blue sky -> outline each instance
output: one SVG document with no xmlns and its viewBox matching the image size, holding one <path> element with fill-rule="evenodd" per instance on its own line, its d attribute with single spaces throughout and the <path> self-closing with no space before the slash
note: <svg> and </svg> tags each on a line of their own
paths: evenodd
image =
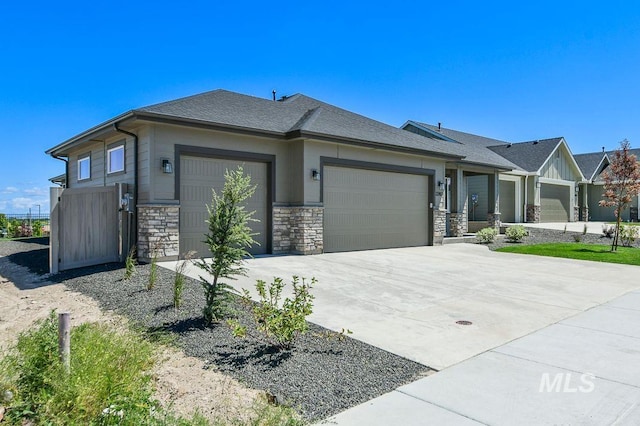
<svg viewBox="0 0 640 426">
<path fill-rule="evenodd" d="M 638 72 L 640 68 L 640 2 L 588 2 L 428 2 L 328 1 L 320 2 L 238 2 L 216 1 L 167 2 L 161 1 L 5 2 L 0 13 L 0 144 L 3 169 L 0 173 L 0 212 L 25 213 L 30 209 L 48 208 L 48 178 L 63 172 L 63 163 L 47 157 L 43 151 L 88 128 L 132 108 L 218 88 L 269 98 L 275 87 L 280 95 L 302 93 L 399 127 L 409 118 L 512 142 L 564 135 L 574 153 L 613 149 L 626 137 L 635 148 L 640 147 Z"/>
</svg>

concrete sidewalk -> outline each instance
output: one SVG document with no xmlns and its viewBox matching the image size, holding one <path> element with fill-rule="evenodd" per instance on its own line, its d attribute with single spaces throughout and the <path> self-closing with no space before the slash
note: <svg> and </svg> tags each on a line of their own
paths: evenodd
<svg viewBox="0 0 640 426">
<path fill-rule="evenodd" d="M 608 224 L 605 222 L 586 222 L 581 221 L 577 222 L 570 222 L 548 223 L 529 223 L 519 224 L 529 228 L 548 229 L 561 231 L 565 230 L 569 232 L 584 232 L 585 226 L 587 227 L 587 233 L 594 234 L 602 234 L 603 225 Z M 511 226 L 515 224 L 507 224 Z"/>
<path fill-rule="evenodd" d="M 600 425 L 640 425 L 640 291 L 634 291 L 615 299 L 455 365 L 436 374 L 410 384 L 328 419 L 324 424 L 349 425 L 468 425 L 479 424 L 502 425 L 518 424 L 545 425 L 559 424 Z"/>
</svg>

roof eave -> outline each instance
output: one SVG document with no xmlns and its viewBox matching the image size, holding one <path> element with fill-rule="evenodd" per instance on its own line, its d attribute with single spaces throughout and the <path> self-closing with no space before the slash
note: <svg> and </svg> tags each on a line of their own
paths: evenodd
<svg viewBox="0 0 640 426">
<path fill-rule="evenodd" d="M 55 156 L 62 155 L 64 156 L 63 151 L 94 137 L 113 128 L 113 125 L 118 123 L 135 117 L 134 111 L 129 111 L 89 129 L 45 151 L 47 155 Z"/>
</svg>

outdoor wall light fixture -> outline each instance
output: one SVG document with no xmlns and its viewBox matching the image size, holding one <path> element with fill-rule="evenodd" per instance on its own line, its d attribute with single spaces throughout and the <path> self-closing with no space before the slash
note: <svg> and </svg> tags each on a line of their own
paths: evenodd
<svg viewBox="0 0 640 426">
<path fill-rule="evenodd" d="M 173 166 L 169 159 L 162 159 L 162 169 L 163 173 L 168 174 L 174 173 L 173 172 Z"/>
<path fill-rule="evenodd" d="M 321 177 L 321 175 L 319 171 L 315 169 L 313 169 L 311 174 L 312 180 L 316 181 L 320 181 Z"/>
<path fill-rule="evenodd" d="M 444 191 L 445 187 L 445 182 L 441 181 L 438 181 L 438 187 L 440 191 Z"/>
</svg>

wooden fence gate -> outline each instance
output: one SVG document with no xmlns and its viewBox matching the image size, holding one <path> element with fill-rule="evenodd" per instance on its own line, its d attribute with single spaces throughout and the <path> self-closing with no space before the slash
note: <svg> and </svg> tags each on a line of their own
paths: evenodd
<svg viewBox="0 0 640 426">
<path fill-rule="evenodd" d="M 64 270 L 105 263 L 122 261 L 123 240 L 122 235 L 123 226 L 122 221 L 123 216 L 120 212 L 120 199 L 123 184 L 105 187 L 75 188 L 67 189 L 51 188 L 51 229 L 50 252 L 50 271 L 54 273 Z"/>
</svg>

